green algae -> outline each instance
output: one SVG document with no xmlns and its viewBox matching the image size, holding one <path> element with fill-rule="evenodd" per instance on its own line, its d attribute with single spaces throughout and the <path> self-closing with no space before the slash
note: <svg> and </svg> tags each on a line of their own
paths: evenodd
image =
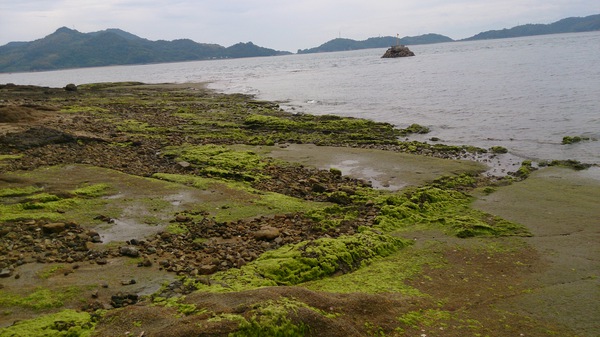
<svg viewBox="0 0 600 337">
<path fill-rule="evenodd" d="M 39 287 L 29 294 L 24 296 L 9 292 L 0 290 L 0 307 L 18 307 L 37 310 L 62 307 L 66 301 L 76 298 L 81 294 L 81 288 L 72 286 L 57 291 Z"/>
<path fill-rule="evenodd" d="M 341 225 L 345 222 L 350 221 L 357 219 L 358 215 L 358 211 L 356 209 L 349 207 L 343 207 L 339 205 L 335 205 L 323 208 L 314 210 L 310 210 L 306 212 L 306 216 L 318 224 L 314 229 L 320 229 L 323 231 L 330 229 L 339 227 Z"/>
<path fill-rule="evenodd" d="M 100 183 L 98 184 L 94 184 L 86 185 L 71 191 L 74 195 L 80 196 L 94 198 L 100 197 L 108 194 L 112 189 L 111 185 L 104 183 Z"/>
<path fill-rule="evenodd" d="M 587 169 L 593 166 L 591 164 L 583 163 L 579 161 L 573 160 L 553 160 L 546 162 L 540 163 L 540 166 L 553 166 L 569 168 L 573 169 L 578 171 Z"/>
<path fill-rule="evenodd" d="M 452 319 L 455 315 L 451 312 L 445 310 L 435 309 L 428 309 L 424 310 L 410 311 L 397 318 L 397 319 L 401 326 L 396 329 L 397 332 L 403 333 L 405 328 L 419 329 L 425 327 L 431 327 L 435 325 L 439 326 L 443 329 L 447 325 L 446 322 Z"/>
<path fill-rule="evenodd" d="M 470 189 L 475 188 L 477 184 L 477 180 L 475 174 L 464 173 L 463 174 L 450 176 L 443 176 L 434 180 L 431 185 L 440 188 L 445 189 L 462 190 L 466 190 Z"/>
<path fill-rule="evenodd" d="M 399 293 L 408 296 L 426 296 L 418 290 L 408 285 L 407 281 L 419 275 L 425 265 L 431 268 L 438 268 L 443 266 L 439 254 L 435 252 L 434 247 L 429 249 L 425 252 L 413 249 L 412 247 L 408 247 L 383 258 L 374 260 L 369 264 L 350 273 L 343 274 L 305 283 L 301 285 L 311 290 L 335 293 L 354 293 L 356 292 L 374 294 L 383 293 Z"/>
<path fill-rule="evenodd" d="M 64 310 L 56 313 L 45 315 L 29 320 L 18 321 L 11 326 L 4 328 L 0 328 L 0 337 L 15 337 L 19 336 L 36 337 L 88 337 L 92 336 L 94 330 L 95 324 L 92 320 L 91 315 L 85 312 L 79 312 L 72 310 Z"/>
<path fill-rule="evenodd" d="M 57 264 L 57 265 L 50 266 L 49 268 L 45 268 L 45 269 L 37 273 L 37 276 L 42 279 L 47 279 L 49 278 L 59 271 L 65 268 L 65 265 L 61 264 Z"/>
<path fill-rule="evenodd" d="M 156 179 L 167 181 L 184 185 L 193 187 L 201 190 L 205 190 L 209 189 L 213 185 L 219 183 L 214 179 L 201 177 L 189 175 L 185 175 L 164 173 L 156 173 L 151 176 Z"/>
<path fill-rule="evenodd" d="M 400 130 L 402 136 L 405 136 L 411 134 L 426 134 L 430 132 L 430 129 L 427 127 L 414 123 L 415 124 L 411 124 L 409 127 Z"/>
<path fill-rule="evenodd" d="M 308 201 L 273 192 L 264 192 L 251 188 L 248 183 L 193 176 L 160 173 L 152 175 L 154 178 L 177 183 L 203 190 L 218 190 L 230 196 L 225 204 L 223 201 L 202 204 L 195 211 L 202 211 L 210 213 L 214 217 L 216 221 L 232 221 L 266 215 L 283 214 L 317 210 L 326 206 L 321 203 Z M 191 215 L 191 218 L 197 218 L 197 216 Z"/>
<path fill-rule="evenodd" d="M 321 310 L 308 306 L 308 305 L 293 298 L 284 297 L 276 301 L 271 300 L 255 304 L 252 308 L 252 316 L 248 319 L 242 319 L 238 330 L 229 336 L 236 337 L 271 336 L 276 337 L 298 337 L 305 336 L 309 331 L 309 327 L 302 323 L 294 323 L 289 316 L 295 314 L 299 308 L 306 308 L 324 316 L 328 315 Z"/>
<path fill-rule="evenodd" d="M 208 312 L 204 309 L 200 311 L 195 304 L 186 303 L 182 302 L 185 300 L 185 296 L 180 297 L 173 297 L 169 298 L 159 297 L 154 297 L 152 300 L 153 305 L 162 306 L 169 308 L 176 308 L 178 313 L 185 316 L 195 314 L 203 313 Z"/>
<path fill-rule="evenodd" d="M 211 286 L 203 284 L 196 285 L 200 291 L 236 291 L 252 289 L 265 286 L 286 285 L 295 285 L 324 278 L 339 272 L 344 273 L 356 270 L 367 265 L 376 259 L 390 255 L 408 245 L 408 241 L 395 237 L 369 231 L 349 236 L 341 236 L 337 238 L 323 238 L 282 247 L 278 249 L 265 252 L 256 260 L 238 269 L 232 269 L 214 274 L 210 279 L 214 281 Z"/>
<path fill-rule="evenodd" d="M 157 137 L 157 134 L 165 133 L 169 129 L 153 126 L 148 123 L 136 120 L 125 120 L 121 121 L 117 124 L 117 130 L 123 132 L 128 133 L 132 133 L 145 136 L 150 138 Z"/>
<path fill-rule="evenodd" d="M 99 107 L 97 106 L 83 106 L 73 105 L 71 106 L 65 106 L 60 109 L 60 112 L 69 114 L 72 113 L 107 113 L 109 109 Z"/>
<path fill-rule="evenodd" d="M 590 140 L 590 138 L 589 137 L 579 136 L 564 136 L 561 143 L 564 145 L 567 145 L 581 142 Z"/>
<path fill-rule="evenodd" d="M 0 189 L 0 197 L 5 197 L 3 198 L 10 197 L 21 196 L 30 195 L 34 193 L 40 192 L 44 190 L 43 188 L 35 186 L 24 186 L 26 187 L 16 188 L 4 188 Z"/>
<path fill-rule="evenodd" d="M 0 166 L 4 165 L 5 164 L 1 162 L 5 160 L 19 159 L 23 157 L 23 155 L 21 154 L 10 154 L 12 155 L 4 154 L 0 154 Z"/>
<path fill-rule="evenodd" d="M 536 170 L 531 160 L 526 160 L 521 163 L 521 165 L 518 170 L 511 174 L 515 177 L 520 180 L 526 179 L 532 172 Z"/>
<path fill-rule="evenodd" d="M 266 178 L 267 177 L 259 172 L 269 163 L 261 157 L 250 151 L 237 151 L 229 147 L 217 145 L 205 145 L 203 146 L 188 146 L 165 149 L 163 153 L 168 157 L 175 157 L 177 161 L 185 161 L 191 163 L 203 174 L 210 177 L 217 177 L 245 181 L 254 181 Z"/>
<path fill-rule="evenodd" d="M 79 197 L 62 197 L 54 194 L 44 193 L 39 193 L 27 197 L 16 203 L 6 204 L 0 204 L 0 221 L 13 221 L 23 219 L 46 219 L 52 221 L 67 220 L 66 212 L 72 211 L 83 216 L 94 209 L 100 209 L 107 204 L 106 200 L 96 198 L 86 199 Z"/>
<path fill-rule="evenodd" d="M 492 236 L 529 235 L 527 229 L 522 225 L 473 209 L 470 205 L 474 199 L 458 191 L 452 190 L 443 190 L 437 187 L 427 186 L 410 190 L 402 194 L 383 196 L 376 201 L 381 208 L 380 214 L 375 219 L 376 226 L 386 232 L 394 231 L 398 232 L 417 229 L 441 229 L 451 235 L 463 238 L 477 236 Z"/>
<path fill-rule="evenodd" d="M 490 152 L 496 154 L 503 154 L 508 153 L 508 149 L 504 148 L 506 147 L 498 146 L 493 146 L 490 148 Z"/>
<path fill-rule="evenodd" d="M 320 309 L 311 306 L 293 297 L 281 297 L 276 300 L 268 300 L 252 304 L 245 315 L 226 313 L 215 315 L 207 320 L 207 322 L 218 322 L 227 320 L 238 324 L 238 330 L 228 335 L 238 337 L 271 336 L 278 337 L 299 337 L 308 335 L 310 332 L 310 327 L 302 322 L 298 322 L 294 320 L 299 310 L 309 310 L 316 314 L 332 320 L 340 314 L 326 312 Z"/>
</svg>

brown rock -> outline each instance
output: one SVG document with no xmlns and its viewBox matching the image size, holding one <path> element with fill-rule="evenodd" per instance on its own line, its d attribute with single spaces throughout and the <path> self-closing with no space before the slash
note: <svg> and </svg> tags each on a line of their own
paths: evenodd
<svg viewBox="0 0 600 337">
<path fill-rule="evenodd" d="M 64 223 L 50 223 L 42 225 L 42 228 L 45 233 L 59 233 L 65 230 L 66 228 L 66 224 Z"/>
<path fill-rule="evenodd" d="M 218 270 L 218 266 L 214 265 L 210 264 L 212 265 L 202 265 L 198 270 L 198 274 L 205 275 L 213 274 L 214 273 Z"/>
<path fill-rule="evenodd" d="M 182 214 L 179 214 L 177 215 L 175 220 L 178 222 L 186 222 L 190 220 L 191 219 L 187 216 Z"/>
<path fill-rule="evenodd" d="M 260 240 L 272 240 L 276 238 L 280 235 L 280 233 L 279 229 L 269 226 L 263 226 L 265 227 L 261 227 L 261 229 L 253 233 L 255 239 Z"/>
</svg>

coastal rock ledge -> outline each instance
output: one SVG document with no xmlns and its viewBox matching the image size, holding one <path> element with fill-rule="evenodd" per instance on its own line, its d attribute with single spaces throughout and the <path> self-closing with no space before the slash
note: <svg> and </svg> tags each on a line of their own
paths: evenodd
<svg viewBox="0 0 600 337">
<path fill-rule="evenodd" d="M 382 57 L 383 58 L 392 58 L 401 57 L 416 56 L 413 52 L 409 50 L 409 48 L 403 45 L 397 45 L 389 48 Z"/>
</svg>

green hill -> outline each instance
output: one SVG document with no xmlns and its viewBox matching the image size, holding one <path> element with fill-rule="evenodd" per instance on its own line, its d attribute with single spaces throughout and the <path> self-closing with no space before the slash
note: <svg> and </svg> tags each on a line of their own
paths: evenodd
<svg viewBox="0 0 600 337">
<path fill-rule="evenodd" d="M 529 24 L 521 25 L 508 29 L 496 30 L 492 30 L 480 33 L 474 36 L 464 39 L 466 41 L 473 40 L 496 39 L 540 35 L 564 33 L 568 33 L 594 31 L 600 30 L 600 14 L 583 17 L 573 17 L 560 20 L 550 24 Z"/>
<path fill-rule="evenodd" d="M 405 45 L 428 44 L 434 43 L 449 42 L 453 41 L 451 38 L 437 34 L 426 34 L 418 36 L 398 38 L 389 36 L 383 37 L 376 37 L 361 41 L 352 40 L 352 39 L 337 38 L 329 41 L 317 47 L 303 50 L 298 50 L 298 54 L 302 54 L 328 52 L 354 50 L 376 48 L 386 48 L 399 43 Z"/>
<path fill-rule="evenodd" d="M 188 39 L 182 39 L 171 41 L 151 41 L 118 29 L 109 29 L 102 31 L 90 33 L 82 33 L 63 26 L 53 33 L 41 39 L 30 42 L 13 42 L 0 47 L 0 72 L 14 72 L 37 71 L 100 66 L 123 65 L 201 60 L 219 58 L 233 58 L 280 55 L 289 53 L 261 47 L 255 45 L 250 42 L 237 44 L 228 48 L 215 44 L 209 44 L 197 43 Z"/>
</svg>

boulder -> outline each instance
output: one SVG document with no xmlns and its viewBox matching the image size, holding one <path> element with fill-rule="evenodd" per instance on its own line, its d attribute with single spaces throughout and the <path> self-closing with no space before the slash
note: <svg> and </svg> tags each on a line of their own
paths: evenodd
<svg viewBox="0 0 600 337">
<path fill-rule="evenodd" d="M 64 223 L 50 223 L 42 225 L 42 228 L 45 233 L 59 233 L 65 230 L 66 228 L 66 224 Z"/>
<path fill-rule="evenodd" d="M 77 91 L 77 86 L 75 84 L 71 83 L 65 86 L 65 90 L 68 91 L 72 91 L 70 92 Z"/>
<path fill-rule="evenodd" d="M 0 278 L 6 278 L 11 276 L 12 274 L 12 270 L 8 269 L 5 268 L 5 269 L 0 270 Z"/>
<path fill-rule="evenodd" d="M 382 57 L 383 58 L 390 58 L 403 57 L 416 56 L 413 52 L 409 50 L 409 48 L 403 45 L 397 45 L 389 48 Z"/>
<path fill-rule="evenodd" d="M 280 235 L 280 233 L 279 229 L 273 227 L 267 226 L 263 226 L 265 227 L 261 227 L 261 229 L 253 233 L 255 239 L 260 240 L 272 240 L 276 238 Z"/>
<path fill-rule="evenodd" d="M 138 257 L 140 254 L 138 249 L 134 247 L 130 246 L 122 246 L 124 247 L 120 247 L 119 251 L 121 255 L 125 256 L 134 257 Z"/>
</svg>

